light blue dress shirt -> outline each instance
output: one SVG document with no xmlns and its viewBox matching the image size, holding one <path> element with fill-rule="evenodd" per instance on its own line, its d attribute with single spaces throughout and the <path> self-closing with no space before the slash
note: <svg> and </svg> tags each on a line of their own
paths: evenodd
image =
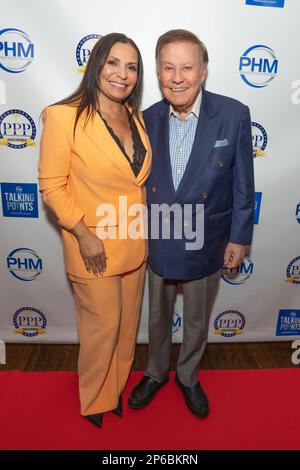
<svg viewBox="0 0 300 470">
<path fill-rule="evenodd" d="M 174 189 L 177 190 L 184 173 L 191 154 L 198 122 L 202 96 L 202 92 L 201 90 L 198 96 L 191 111 L 187 116 L 185 120 L 181 120 L 178 114 L 170 104 L 169 129 L 169 137 L 170 159 Z"/>
</svg>

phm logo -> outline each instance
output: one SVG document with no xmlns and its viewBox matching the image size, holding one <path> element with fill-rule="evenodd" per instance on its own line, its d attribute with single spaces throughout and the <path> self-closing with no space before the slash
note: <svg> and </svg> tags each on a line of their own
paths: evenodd
<svg viewBox="0 0 300 470">
<path fill-rule="evenodd" d="M 174 313 L 172 321 L 172 332 L 173 336 L 177 331 L 179 331 L 182 326 L 182 314 L 181 314 L 175 310 L 174 309 Z"/>
<path fill-rule="evenodd" d="M 7 259 L 7 267 L 9 271 L 13 276 L 19 280 L 24 281 L 32 281 L 36 279 L 41 273 L 43 269 L 43 265 L 42 260 L 36 252 L 28 248 L 21 248 L 13 250 L 8 256 Z"/>
<path fill-rule="evenodd" d="M 243 330 L 246 322 L 245 318 L 243 314 L 236 310 L 228 310 L 223 312 L 217 316 L 214 322 L 215 335 L 219 335 L 227 338 L 232 337 L 243 334 Z"/>
<path fill-rule="evenodd" d="M 296 211 L 295 213 L 296 219 L 300 225 L 300 202 L 299 202 L 296 207 Z"/>
<path fill-rule="evenodd" d="M 92 50 L 94 46 L 102 36 L 98 34 L 91 34 L 82 38 L 79 42 L 76 48 L 76 57 L 77 63 L 79 67 L 78 71 L 81 73 L 85 73 L 87 63 Z"/>
<path fill-rule="evenodd" d="M 265 148 L 266 150 L 268 139 L 266 131 L 263 126 L 258 123 L 254 122 L 252 122 L 252 132 L 253 152 L 253 156 L 254 158 L 259 157 L 265 157 L 266 155 Z"/>
<path fill-rule="evenodd" d="M 34 122 L 32 118 L 25 112 L 21 110 L 17 109 L 11 109 L 0 115 L 0 147 L 5 146 L 9 147 L 13 149 L 22 149 L 27 147 L 31 147 L 35 146 L 34 140 L 36 136 L 36 127 Z"/>
<path fill-rule="evenodd" d="M 278 71 L 278 61 L 273 50 L 267 46 L 263 45 L 254 45 L 247 49 L 240 58 L 239 70 L 242 80 L 248 85 L 255 88 L 262 88 L 268 85 L 275 77 Z"/>
<path fill-rule="evenodd" d="M 249 257 L 245 256 L 242 263 L 239 267 L 235 268 L 229 268 L 223 267 L 221 273 L 221 278 L 227 283 L 233 285 L 239 285 L 245 283 L 252 275 L 254 266 L 253 262 Z"/>
<path fill-rule="evenodd" d="M 46 327 L 47 325 L 47 320 L 45 315 L 39 310 L 35 308 L 29 307 L 22 307 L 16 311 L 13 317 L 13 323 L 15 327 L 15 333 L 27 337 L 33 337 L 47 333 Z"/>
<path fill-rule="evenodd" d="M 300 256 L 298 256 L 291 261 L 288 266 L 286 272 L 287 277 L 286 278 L 286 282 L 300 285 Z"/>
<path fill-rule="evenodd" d="M 0 31 L 0 68 L 9 73 L 19 73 L 25 71 L 32 62 L 34 58 L 34 45 L 27 34 L 21 30 L 13 28 L 7 28 Z"/>
</svg>

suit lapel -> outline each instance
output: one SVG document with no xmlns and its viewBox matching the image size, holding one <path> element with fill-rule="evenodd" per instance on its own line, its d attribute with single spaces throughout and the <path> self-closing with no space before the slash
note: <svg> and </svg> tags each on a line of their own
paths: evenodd
<svg viewBox="0 0 300 470">
<path fill-rule="evenodd" d="M 164 181 L 170 191 L 175 194 L 173 182 L 172 171 L 170 159 L 169 136 L 169 105 L 167 103 L 161 111 L 159 117 L 160 120 L 158 128 L 158 136 L 155 142 L 157 157 L 159 172 L 162 181 Z"/>
<path fill-rule="evenodd" d="M 149 175 L 151 164 L 151 148 L 149 140 L 147 134 L 138 121 L 136 117 L 134 117 L 135 123 L 137 127 L 139 133 L 144 146 L 146 150 L 146 152 L 143 164 L 141 169 L 139 173 L 136 178 L 137 182 L 140 186 L 144 184 Z M 123 158 L 125 158 L 124 155 Z"/>
<path fill-rule="evenodd" d="M 199 120 L 191 153 L 186 169 L 176 193 L 176 199 L 180 198 L 184 193 L 188 191 L 193 183 L 198 177 L 208 158 L 215 142 L 218 130 L 217 122 L 218 118 L 217 112 L 210 101 L 209 96 L 205 90 L 203 90 L 202 102 L 199 116 Z"/>
<path fill-rule="evenodd" d="M 130 179 L 135 183 L 138 184 L 134 174 L 131 168 L 129 163 L 123 154 L 121 150 L 107 129 L 105 124 L 96 112 L 87 122 L 86 127 L 84 124 L 84 116 L 80 120 L 80 125 L 85 133 L 96 146 L 100 149 L 102 154 L 114 165 L 118 167 L 124 174 L 124 175 Z"/>
</svg>

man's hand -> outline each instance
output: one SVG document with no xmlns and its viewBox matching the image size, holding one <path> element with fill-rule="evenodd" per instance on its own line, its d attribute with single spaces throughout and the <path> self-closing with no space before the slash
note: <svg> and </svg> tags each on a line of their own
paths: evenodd
<svg viewBox="0 0 300 470">
<path fill-rule="evenodd" d="M 239 266 L 241 264 L 246 253 L 246 248 L 245 246 L 229 242 L 227 245 L 225 252 L 224 259 L 224 266 L 231 269 L 231 268 L 235 268 Z"/>
</svg>

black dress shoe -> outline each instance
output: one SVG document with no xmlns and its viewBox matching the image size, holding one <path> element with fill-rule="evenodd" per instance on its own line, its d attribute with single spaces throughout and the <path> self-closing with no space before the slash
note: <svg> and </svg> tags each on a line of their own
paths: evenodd
<svg viewBox="0 0 300 470">
<path fill-rule="evenodd" d="M 187 387 L 182 384 L 179 380 L 176 373 L 175 378 L 175 382 L 182 392 L 184 396 L 186 404 L 190 410 L 196 417 L 200 418 L 204 418 L 208 416 L 209 412 L 209 403 L 207 397 L 205 393 L 201 387 L 199 381 L 195 386 L 191 387 Z"/>
<path fill-rule="evenodd" d="M 140 409 L 147 405 L 154 397 L 163 385 L 167 383 L 169 379 L 167 377 L 163 382 L 159 382 L 152 378 L 148 376 L 144 376 L 138 384 L 132 391 L 130 396 L 128 402 L 129 407 L 135 409 Z"/>
<path fill-rule="evenodd" d="M 102 426 L 102 420 L 103 414 L 101 413 L 97 414 L 87 415 L 84 417 L 87 419 L 93 424 L 99 428 L 103 427 Z"/>
<path fill-rule="evenodd" d="M 122 405 L 122 395 L 120 395 L 119 398 L 117 408 L 111 411 L 115 414 L 120 417 L 122 417 L 123 406 Z"/>
</svg>

